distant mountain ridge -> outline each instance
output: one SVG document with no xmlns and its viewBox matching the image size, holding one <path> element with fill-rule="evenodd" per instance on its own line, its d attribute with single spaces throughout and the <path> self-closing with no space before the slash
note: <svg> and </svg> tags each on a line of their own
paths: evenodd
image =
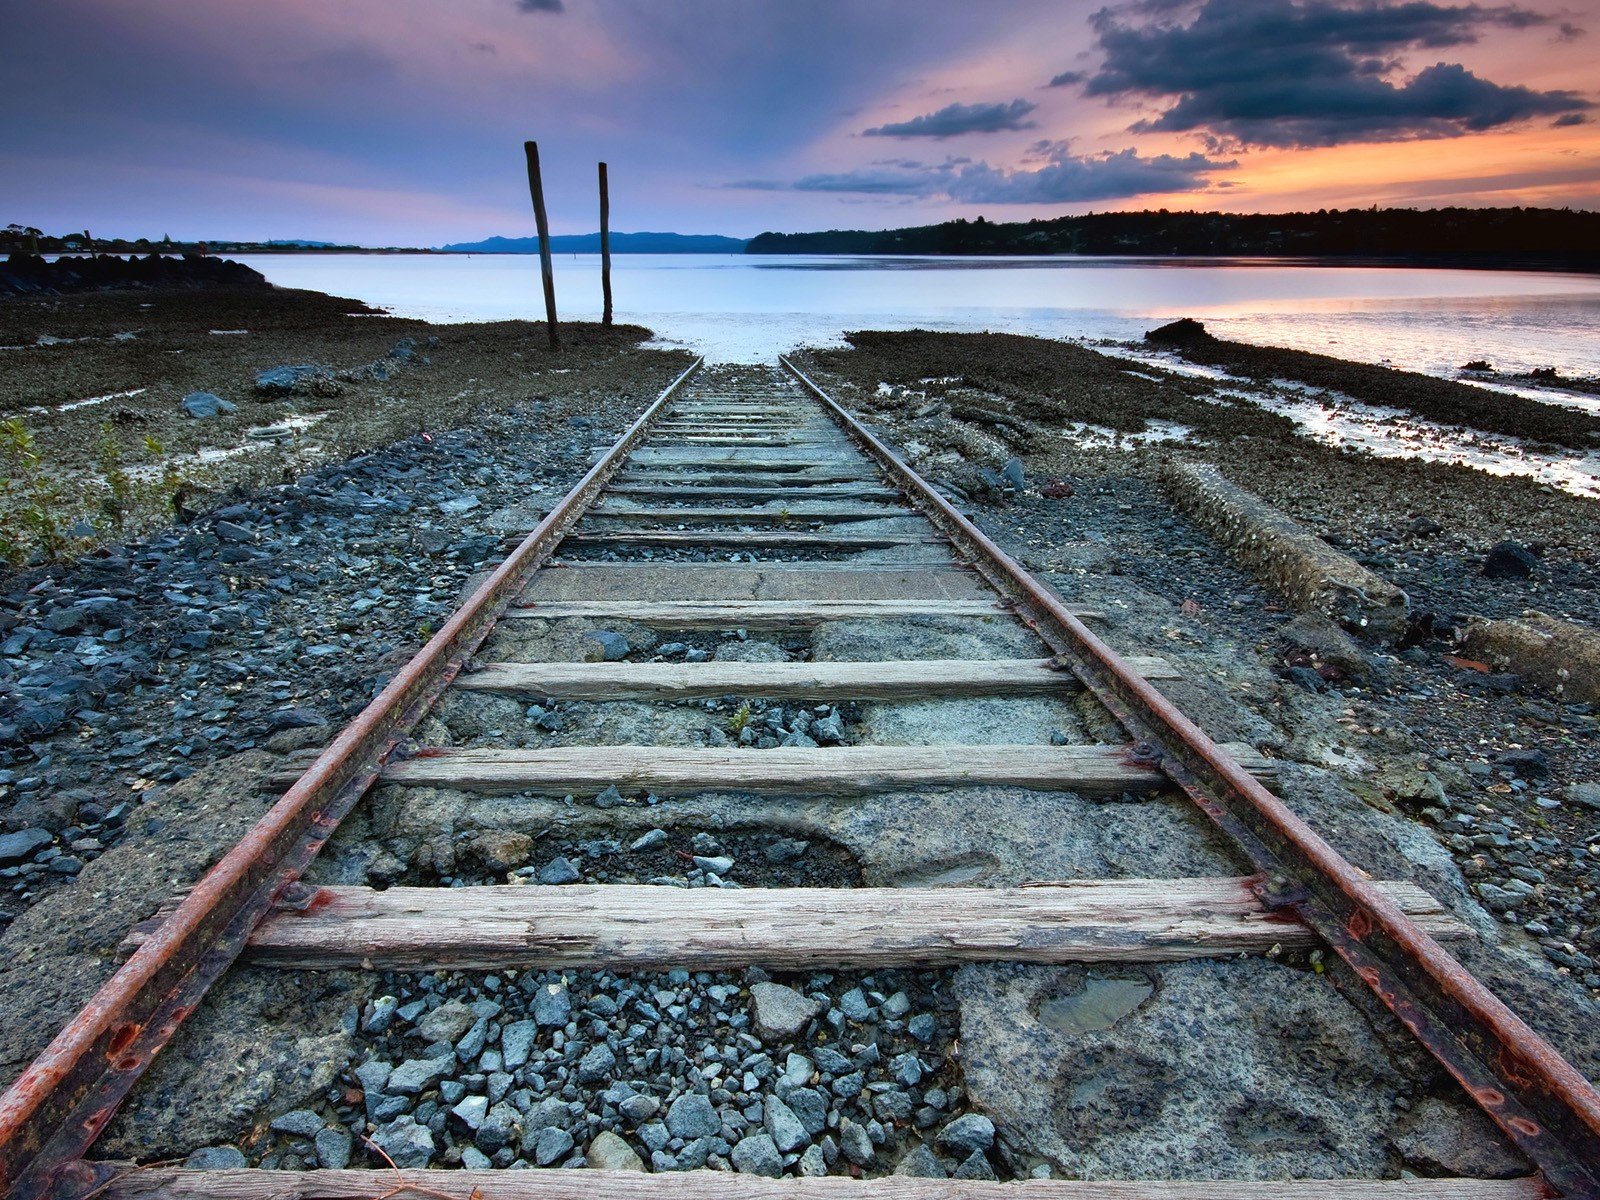
<svg viewBox="0 0 1600 1200">
<path fill-rule="evenodd" d="M 670 232 L 610 233 L 610 250 L 616 254 L 709 253 L 742 254 L 747 240 L 717 235 L 688 235 Z M 480 241 L 453 243 L 439 247 L 443 252 L 524 254 L 537 253 L 539 248 L 537 237 L 508 238 L 495 236 Z M 552 253 L 599 253 L 600 235 L 596 233 L 579 235 L 555 235 L 550 238 Z"/>
</svg>

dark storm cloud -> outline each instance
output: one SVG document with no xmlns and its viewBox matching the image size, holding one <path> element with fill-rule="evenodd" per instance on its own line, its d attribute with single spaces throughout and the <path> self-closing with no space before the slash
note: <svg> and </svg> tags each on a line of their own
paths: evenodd
<svg viewBox="0 0 1600 1200">
<path fill-rule="evenodd" d="M 1088 77 L 1086 72 L 1080 71 L 1067 71 L 1055 75 L 1046 86 L 1054 88 L 1077 85 L 1084 82 Z"/>
<path fill-rule="evenodd" d="M 519 11 L 526 12 L 538 12 L 559 13 L 564 12 L 564 0 L 516 0 L 516 5 Z"/>
<path fill-rule="evenodd" d="M 949 159 L 942 163 L 886 162 L 844 172 L 812 174 L 789 182 L 751 179 L 726 185 L 731 188 L 946 199 L 965 204 L 1054 204 L 1122 199 L 1142 195 L 1202 190 L 1211 185 L 1210 174 L 1235 169 L 1235 161 L 1211 159 L 1201 154 L 1142 156 L 1131 148 L 1115 153 L 1082 156 L 1072 154 L 1065 143 L 1050 144 L 1040 167 L 1010 170 L 967 159 Z"/>
<path fill-rule="evenodd" d="M 1025 119 L 1037 106 L 1020 98 L 1008 103 L 982 103 L 968 104 L 954 103 L 932 113 L 920 115 L 905 122 L 890 123 L 864 130 L 862 135 L 905 138 L 928 137 L 940 139 L 971 133 L 989 133 L 1033 128 L 1034 123 Z"/>
<path fill-rule="evenodd" d="M 1552 123 L 1552 127 L 1559 128 L 1576 126 L 1588 123 L 1588 117 L 1581 113 L 1569 113 L 1555 119 Z"/>
<path fill-rule="evenodd" d="M 1439 62 L 1396 82 L 1397 55 L 1406 50 L 1434 50 L 1473 43 L 1489 28 L 1522 29 L 1550 23 L 1550 18 L 1514 6 L 1446 5 L 1420 0 L 1393 5 L 1335 0 L 1203 0 L 1187 25 L 1158 18 L 1147 23 L 1129 22 L 1130 9 L 1103 9 L 1091 19 L 1105 61 L 1086 87 L 1086 94 L 1114 98 L 1148 98 L 1169 104 L 1164 111 L 1131 127 L 1138 132 L 1204 132 L 1228 143 L 1304 147 L 1457 135 L 1499 127 L 1536 117 L 1571 114 L 1594 106 L 1574 91 L 1541 91 L 1482 79 L 1459 64 Z"/>
</svg>

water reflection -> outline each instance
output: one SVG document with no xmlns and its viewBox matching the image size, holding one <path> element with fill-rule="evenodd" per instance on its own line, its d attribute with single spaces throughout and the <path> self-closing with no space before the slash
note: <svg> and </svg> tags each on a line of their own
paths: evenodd
<svg viewBox="0 0 1600 1200">
<path fill-rule="evenodd" d="M 845 331 L 864 328 L 1005 331 L 1052 337 L 1136 339 L 1151 325 L 1183 315 L 1197 316 L 1222 335 L 1450 375 L 1468 360 L 1486 358 L 1504 372 L 1554 365 L 1566 373 L 1600 375 L 1600 277 L 1546 273 L 1377 266 L 1307 266 L 1288 261 L 1158 259 L 849 257 L 630 255 L 613 259 L 618 318 L 648 324 L 668 343 L 690 346 L 714 361 L 766 361 L 795 346 L 839 344 Z M 529 318 L 543 315 L 534 256 L 285 255 L 248 257 L 272 282 L 353 296 L 404 315 L 447 321 Z M 555 259 L 562 313 L 591 320 L 601 311 L 597 257 L 579 254 Z"/>
</svg>

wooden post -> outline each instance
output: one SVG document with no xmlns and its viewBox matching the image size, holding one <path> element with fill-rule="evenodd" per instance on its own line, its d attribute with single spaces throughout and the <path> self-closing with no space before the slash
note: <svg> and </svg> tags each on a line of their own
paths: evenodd
<svg viewBox="0 0 1600 1200">
<path fill-rule="evenodd" d="M 606 162 L 599 162 L 598 175 L 600 210 L 600 246 L 602 262 L 603 324 L 610 327 L 613 322 L 613 305 L 610 272 L 609 218 L 608 170 Z"/>
<path fill-rule="evenodd" d="M 554 279 L 547 214 L 544 201 L 537 144 L 533 141 L 525 141 L 525 147 L 529 184 L 533 204 L 540 249 L 540 262 L 547 317 L 549 345 L 552 350 L 559 348 Z"/>
</svg>

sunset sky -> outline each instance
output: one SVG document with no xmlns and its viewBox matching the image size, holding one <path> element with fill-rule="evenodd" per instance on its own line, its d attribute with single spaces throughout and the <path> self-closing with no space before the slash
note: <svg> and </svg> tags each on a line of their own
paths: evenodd
<svg viewBox="0 0 1600 1200">
<path fill-rule="evenodd" d="M 1010 220 L 1116 208 L 1167 207 L 1252 211 L 1397 204 L 1600 205 L 1600 0 L 1534 0 L 1526 5 L 1326 0 L 1091 0 L 0 0 L 0 220 L 101 235 L 318 239 L 412 245 L 532 232 L 519 143 L 540 140 L 554 229 L 574 233 L 595 229 L 594 162 L 610 162 L 614 229 L 752 234 L 766 229 L 881 228 L 963 216 Z"/>
</svg>

